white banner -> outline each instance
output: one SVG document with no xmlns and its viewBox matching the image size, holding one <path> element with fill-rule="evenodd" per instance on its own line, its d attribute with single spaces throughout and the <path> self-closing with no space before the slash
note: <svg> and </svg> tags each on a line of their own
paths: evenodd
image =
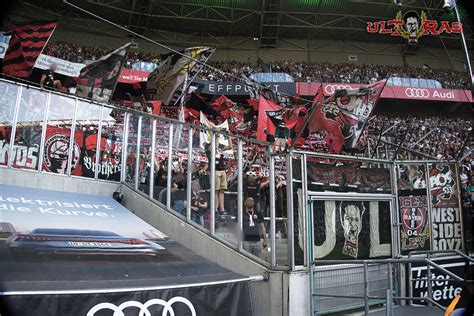
<svg viewBox="0 0 474 316">
<path fill-rule="evenodd" d="M 229 132 L 229 125 L 227 120 L 218 125 L 216 125 L 212 122 L 207 119 L 206 115 L 200 112 L 200 122 L 202 126 L 212 129 L 220 130 L 225 132 Z M 200 133 L 200 147 L 204 149 L 206 143 L 211 143 L 211 132 L 203 130 Z M 225 147 L 229 147 L 230 143 L 229 144 L 229 139 L 225 137 L 221 134 L 216 134 L 216 146 L 219 147 L 221 146 Z"/>
<path fill-rule="evenodd" d="M 58 58 L 43 54 L 41 54 L 38 58 L 36 62 L 34 67 L 40 69 L 46 70 L 50 68 L 51 63 L 56 63 L 57 67 L 55 72 L 59 74 L 64 75 L 71 77 L 78 77 L 80 72 L 86 65 L 81 63 L 77 63 L 71 62 Z"/>
</svg>

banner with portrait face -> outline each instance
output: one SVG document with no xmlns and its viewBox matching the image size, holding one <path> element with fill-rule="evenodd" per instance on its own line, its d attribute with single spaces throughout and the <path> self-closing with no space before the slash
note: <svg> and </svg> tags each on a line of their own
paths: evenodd
<svg viewBox="0 0 474 316">
<path fill-rule="evenodd" d="M 462 236 L 461 213 L 459 202 L 459 190 L 456 178 L 456 168 L 455 164 L 442 163 L 428 164 L 429 174 L 429 188 L 432 210 L 433 250 L 460 250 L 462 245 Z"/>
<path fill-rule="evenodd" d="M 391 226 L 390 203 L 388 200 L 382 201 L 356 201 L 316 200 L 311 202 L 314 224 L 314 237 L 313 251 L 314 259 L 332 259 L 336 260 L 347 259 L 362 259 L 386 257 L 391 257 Z"/>
</svg>

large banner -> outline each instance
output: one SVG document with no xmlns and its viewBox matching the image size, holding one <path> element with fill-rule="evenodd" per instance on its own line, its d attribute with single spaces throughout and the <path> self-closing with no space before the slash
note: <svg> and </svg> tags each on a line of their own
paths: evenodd
<svg viewBox="0 0 474 316">
<path fill-rule="evenodd" d="M 352 201 L 316 200 L 311 202 L 312 210 L 314 221 L 314 240 L 313 251 L 314 259 L 363 259 L 385 257 L 391 256 L 391 222 L 390 201 Z M 303 231 L 302 226 L 300 214 L 300 231 Z"/>
<path fill-rule="evenodd" d="M 432 297 L 434 301 L 445 307 L 447 307 L 455 297 L 461 293 L 462 289 L 462 285 L 455 281 L 447 275 L 440 273 L 437 270 L 431 269 L 431 278 L 437 280 L 432 283 Z M 411 269 L 411 276 L 413 280 L 418 279 L 412 282 L 413 290 L 413 297 L 428 297 L 428 282 L 422 279 L 427 278 L 427 269 L 426 264 L 412 264 Z M 433 259 L 436 264 L 461 277 L 464 278 L 465 268 L 465 263 L 456 259 Z M 416 302 L 415 304 L 427 305 L 427 302 Z"/>
<path fill-rule="evenodd" d="M 432 207 L 433 250 L 460 250 L 462 245 L 462 237 L 461 214 L 459 202 L 459 190 L 456 179 L 456 166 L 453 164 L 438 163 L 429 165 L 429 188 Z"/>
<path fill-rule="evenodd" d="M 168 239 L 165 235 L 134 215 L 128 210 L 110 197 L 98 196 L 14 186 L 0 184 L 0 203 L 1 235 L 11 237 L 6 244 L 11 253 L 33 250 L 38 254 L 42 252 L 46 253 L 53 250 L 68 252 L 74 249 L 82 250 L 83 247 L 94 245 L 105 252 L 113 250 L 114 244 L 110 241 L 99 241 L 103 239 L 114 239 L 115 237 L 159 240 Z M 73 241 L 69 242 L 68 238 L 72 239 L 82 231 L 82 237 L 86 238 L 84 234 L 95 234 L 96 241 L 91 244 L 87 242 L 82 243 Z M 36 236 L 43 237 L 45 242 L 34 244 L 34 250 L 29 242 Z M 56 243 L 58 234 L 63 236 L 61 243 Z M 48 243 L 48 238 L 52 239 Z"/>
<path fill-rule="evenodd" d="M 174 288 L 151 290 L 139 290 L 120 292 L 50 295 L 28 295 L 0 296 L 0 312 L 2 316 L 66 315 L 101 316 L 124 315 L 187 315 L 191 316 L 202 315 L 224 315 L 229 316 L 254 315 L 250 293 L 250 286 L 248 281 L 237 282 L 225 283 L 203 286 L 183 286 Z"/>
</svg>

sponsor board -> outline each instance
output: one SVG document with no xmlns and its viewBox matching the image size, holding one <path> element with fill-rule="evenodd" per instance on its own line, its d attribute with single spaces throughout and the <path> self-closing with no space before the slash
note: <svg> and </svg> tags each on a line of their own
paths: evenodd
<svg viewBox="0 0 474 316">
<path fill-rule="evenodd" d="M 431 278 L 436 280 L 432 282 L 432 296 L 433 300 L 445 307 L 447 307 L 455 297 L 461 293 L 462 288 L 461 284 L 455 282 L 447 275 L 439 273 L 438 271 L 432 268 L 431 271 Z M 435 263 L 461 277 L 464 277 L 465 263 L 454 259 L 434 259 Z M 413 290 L 413 297 L 428 297 L 428 282 L 425 280 L 416 280 L 412 282 Z M 421 279 L 427 277 L 427 269 L 426 265 L 412 264 L 411 271 L 411 275 L 412 279 Z M 426 303 L 420 302 L 422 303 L 416 302 L 416 304 L 426 305 Z"/>
<path fill-rule="evenodd" d="M 132 315 L 187 315 L 191 316 L 202 315 L 254 315 L 250 292 L 250 286 L 248 281 L 236 281 L 207 285 L 196 285 L 192 284 L 158 289 L 137 288 L 136 290 L 113 292 L 113 289 L 97 293 L 90 293 L 59 295 L 42 295 L 38 294 L 22 295 L 0 296 L 0 314 L 5 315 L 21 315 L 25 316 L 40 315 L 79 315 L 90 316 L 113 315 L 117 316 Z"/>
</svg>

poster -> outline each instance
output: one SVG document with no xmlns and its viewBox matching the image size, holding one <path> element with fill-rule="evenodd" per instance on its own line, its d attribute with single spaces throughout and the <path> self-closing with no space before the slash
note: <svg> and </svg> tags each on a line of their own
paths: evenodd
<svg viewBox="0 0 474 316">
<path fill-rule="evenodd" d="M 362 259 L 386 257 L 391 256 L 391 222 L 390 201 L 352 201 L 316 200 L 311 202 L 314 222 L 314 237 L 313 253 L 315 259 Z"/>
<path fill-rule="evenodd" d="M 456 179 L 456 166 L 452 164 L 437 163 L 439 164 L 429 164 L 429 186 L 432 208 L 433 250 L 460 250 L 462 247 L 462 236 L 461 213 L 459 202 L 459 192 Z"/>
<path fill-rule="evenodd" d="M 427 197 L 425 189 L 407 189 L 405 190 L 398 190 L 398 198 L 400 222 L 401 223 L 400 240 L 401 246 L 400 250 L 402 255 L 408 255 L 409 251 L 422 250 L 430 250 L 430 240 L 431 232 Z"/>
</svg>

